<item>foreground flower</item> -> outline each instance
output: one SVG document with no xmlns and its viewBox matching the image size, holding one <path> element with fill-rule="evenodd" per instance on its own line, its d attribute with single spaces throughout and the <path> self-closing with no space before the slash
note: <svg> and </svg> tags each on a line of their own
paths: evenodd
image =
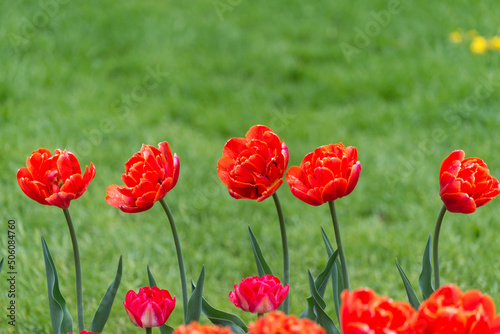
<svg viewBox="0 0 500 334">
<path fill-rule="evenodd" d="M 283 182 L 283 177 L 288 164 L 289 155 L 287 147 L 271 129 L 262 125 L 255 125 L 249 129 L 245 138 L 233 138 L 227 141 L 223 149 L 222 158 L 218 161 L 217 168 L 218 175 L 221 180 L 228 188 L 229 194 L 236 199 L 242 198 L 256 200 L 260 202 L 271 196 L 280 186 Z"/>
<path fill-rule="evenodd" d="M 466 213 L 466 214 L 475 212 L 477 208 L 489 202 L 500 193 L 500 188 L 498 180 L 490 175 L 487 165 L 480 158 L 470 158 L 464 159 L 465 155 L 462 150 L 456 150 L 451 153 L 442 163 L 439 176 L 440 186 L 440 196 L 447 210 L 451 212 Z"/>
<path fill-rule="evenodd" d="M 326 334 L 325 330 L 317 324 L 309 319 L 305 318 L 299 319 L 292 315 L 289 316 L 279 311 L 275 311 L 257 319 L 254 323 L 249 323 L 249 334 Z"/>
<path fill-rule="evenodd" d="M 337 199 L 349 195 L 353 190 L 357 183 L 361 169 L 360 163 L 357 159 L 357 151 L 355 147 L 345 147 L 342 143 L 322 146 L 305 156 L 300 166 L 291 166 L 287 173 L 286 179 L 292 193 L 301 200 L 311 205 L 317 206 Z"/>
<path fill-rule="evenodd" d="M 95 168 L 93 164 L 90 164 L 90 168 L 86 166 L 84 174 L 82 176 L 80 165 L 77 159 L 72 152 L 56 149 L 54 155 L 47 149 L 42 148 L 33 152 L 27 159 L 26 166 L 19 169 L 17 173 L 17 178 L 19 186 L 26 195 L 32 199 L 44 205 L 53 205 L 66 210 L 70 206 L 70 201 L 79 198 L 86 190 L 90 182 L 95 177 Z"/>
<path fill-rule="evenodd" d="M 235 291 L 231 291 L 229 294 L 229 298 L 235 306 L 247 312 L 263 314 L 276 310 L 281 304 L 289 292 L 289 286 L 287 285 L 283 286 L 277 277 L 270 275 L 266 275 L 262 277 L 255 276 L 246 278 L 241 281 L 239 286 L 235 284 Z"/>
<path fill-rule="evenodd" d="M 361 288 L 351 292 L 344 290 L 341 295 L 340 321 L 343 334 L 378 334 L 389 333 L 393 334 L 400 333 L 415 333 L 413 328 L 416 312 L 409 303 L 403 302 L 396 302 L 389 298 L 376 295 L 371 289 L 365 288 Z"/>
<path fill-rule="evenodd" d="M 137 295 L 132 289 L 127 294 L 123 304 L 132 323 L 137 326 L 143 328 L 159 327 L 163 325 L 169 317 L 175 306 L 175 296 L 172 298 L 169 292 L 163 289 L 161 290 L 157 287 L 142 287 Z"/>
<path fill-rule="evenodd" d="M 418 312 L 418 317 L 415 326 L 418 334 L 448 333 L 461 334 L 479 334 L 500 333 L 500 317 L 495 314 L 495 306 L 491 298 L 477 290 L 471 290 L 464 293 L 456 286 L 450 284 L 444 286 L 437 290 L 426 300 L 420 306 Z"/>
<path fill-rule="evenodd" d="M 197 322 L 193 322 L 188 325 L 182 325 L 174 330 L 173 334 L 234 334 L 229 327 L 223 327 L 215 325 L 201 325 Z"/>
<path fill-rule="evenodd" d="M 488 48 L 488 43 L 486 39 L 482 36 L 475 36 L 472 40 L 470 47 L 471 52 L 472 52 L 476 54 L 485 54 Z"/>
<path fill-rule="evenodd" d="M 82 331 L 79 333 L 66 333 L 69 334 L 102 334 L 100 333 L 96 333 L 88 331 L 84 331 L 86 330 Z"/>
<path fill-rule="evenodd" d="M 135 213 L 145 211 L 151 208 L 156 201 L 163 199 L 168 192 L 176 185 L 179 174 L 179 160 L 176 154 L 172 155 L 170 148 L 167 142 L 163 142 L 158 145 L 159 149 L 149 145 L 143 145 L 140 151 L 125 163 L 125 174 L 121 175 L 125 186 L 112 185 L 107 188 L 107 192 L 106 201 L 111 205 L 127 213 Z"/>
</svg>

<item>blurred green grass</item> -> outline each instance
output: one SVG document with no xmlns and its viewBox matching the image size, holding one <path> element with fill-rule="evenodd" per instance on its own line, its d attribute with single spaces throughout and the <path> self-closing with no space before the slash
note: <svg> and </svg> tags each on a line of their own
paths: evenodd
<svg viewBox="0 0 500 334">
<path fill-rule="evenodd" d="M 158 283 L 180 298 L 169 322 L 173 327 L 182 323 L 181 296 L 175 251 L 166 217 L 158 206 L 140 214 L 124 214 L 104 202 L 106 186 L 120 182 L 124 162 L 145 143 L 153 145 L 166 140 L 181 159 L 180 181 L 166 198 L 177 220 L 189 279 L 196 279 L 203 263 L 206 267 L 205 297 L 216 307 L 233 312 L 248 321 L 254 319 L 233 307 L 227 297 L 234 284 L 256 272 L 247 231 L 250 224 L 276 273 L 281 273 L 281 248 L 277 218 L 272 200 L 261 203 L 232 199 L 216 176 L 216 165 L 226 139 L 243 136 L 254 123 L 271 126 L 290 148 L 290 166 L 299 164 L 304 155 L 320 145 L 340 142 L 357 147 L 363 170 L 356 191 L 336 203 L 353 287 L 367 286 L 401 301 L 406 296 L 394 263 L 396 256 L 415 286 L 420 272 L 421 254 L 441 206 L 438 191 L 437 173 L 442 159 L 457 147 L 486 160 L 494 177 L 500 175 L 499 135 L 500 113 L 500 54 L 473 55 L 466 45 L 450 44 L 447 33 L 460 28 L 490 35 L 498 33 L 500 10 L 494 1 L 424 1 L 400 4 L 400 12 L 391 15 L 389 23 L 368 37 L 367 45 L 356 44 L 357 33 L 376 21 L 373 14 L 389 8 L 390 1 L 242 1 L 221 15 L 211 1 L 176 2 L 168 1 L 79 1 L 42 2 L 19 1 L 0 3 L 2 74 L 0 78 L 0 150 L 1 210 L 0 245 L 7 245 L 7 219 L 15 219 L 17 228 L 17 333 L 50 333 L 50 324 L 40 236 L 46 237 L 59 273 L 62 292 L 76 321 L 74 274 L 70 241 L 61 210 L 39 205 L 22 194 L 14 176 L 29 154 L 40 147 L 72 149 L 83 165 L 95 164 L 98 171 L 85 196 L 71 204 L 82 256 L 85 306 L 87 326 L 116 269 L 119 256 L 124 255 L 124 277 L 105 333 L 128 333 L 134 330 L 121 304 L 127 291 L 147 285 L 146 264 L 150 266 Z M 497 200 L 471 215 L 447 214 L 440 243 L 442 282 L 454 282 L 464 289 L 479 288 L 500 303 L 498 240 Z M 311 207 L 295 199 L 285 185 L 278 191 L 287 221 L 291 261 L 291 312 L 302 313 L 308 293 L 307 268 L 317 275 L 327 261 L 319 230 L 321 225 L 334 240 L 327 206 Z M 348 60 L 339 46 L 345 42 L 359 50 Z M 157 85 L 144 79 L 152 71 L 159 72 Z M 6 291 L 5 267 L 0 279 L 0 291 Z M 333 316 L 331 292 L 327 291 L 328 312 Z M 0 296 L 2 310 L 9 300 L 4 292 Z M 1 246 L 0 254 L 6 255 L 7 247 Z"/>
</svg>

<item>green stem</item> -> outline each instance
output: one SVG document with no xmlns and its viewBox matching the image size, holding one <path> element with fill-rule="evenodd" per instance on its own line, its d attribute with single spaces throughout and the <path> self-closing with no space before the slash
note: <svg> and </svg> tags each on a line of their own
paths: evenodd
<svg viewBox="0 0 500 334">
<path fill-rule="evenodd" d="M 283 284 L 285 285 L 289 284 L 290 278 L 289 259 L 288 244 L 285 223 L 284 217 L 280 202 L 276 192 L 272 195 L 277 209 L 279 219 L 281 235 L 282 242 L 283 256 L 283 262 L 284 280 Z M 288 315 L 289 311 L 289 294 L 287 294 L 283 304 L 283 309 L 284 313 Z"/>
<path fill-rule="evenodd" d="M 433 241 L 433 253 L 434 275 L 434 281 L 435 289 L 438 289 L 440 286 L 439 259 L 438 261 L 438 250 L 439 236 L 442 223 L 444 215 L 447 211 L 445 206 L 443 205 L 440 212 L 436 223 Z"/>
<path fill-rule="evenodd" d="M 186 274 L 184 264 L 181 246 L 180 243 L 174 219 L 170 210 L 167 204 L 164 199 L 161 199 L 160 202 L 169 220 L 173 235 L 178 261 L 181 281 L 183 301 L 184 319 L 185 325 L 187 320 L 187 314 L 188 294 Z"/>
<path fill-rule="evenodd" d="M 339 225 L 336 212 L 334 201 L 328 201 L 329 205 L 334 228 L 336 241 L 341 264 L 343 282 L 344 284 L 344 289 L 350 290 L 349 278 L 346 260 L 341 238 Z"/>
<path fill-rule="evenodd" d="M 150 327 L 145 328 L 146 330 L 146 334 L 152 334 L 152 328 Z"/>
<path fill-rule="evenodd" d="M 77 305 L 78 319 L 78 323 L 79 333 L 85 329 L 84 322 L 83 294 L 82 284 L 82 280 L 81 265 L 78 244 L 74 227 L 72 219 L 68 208 L 62 210 L 63 211 L 68 224 L 69 229 L 72 242 L 74 256 L 76 279 L 76 289 Z"/>
</svg>

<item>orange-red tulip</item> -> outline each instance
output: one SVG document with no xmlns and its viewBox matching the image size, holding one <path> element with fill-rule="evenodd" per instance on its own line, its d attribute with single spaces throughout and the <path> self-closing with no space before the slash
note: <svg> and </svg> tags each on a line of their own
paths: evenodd
<svg viewBox="0 0 500 334">
<path fill-rule="evenodd" d="M 284 287 L 278 278 L 272 275 L 265 275 L 261 277 L 256 276 L 243 279 L 240 283 L 239 286 L 235 284 L 235 291 L 231 291 L 228 298 L 239 308 L 245 311 L 253 313 L 267 313 L 276 310 L 281 304 L 287 296 L 289 289 L 288 283 Z"/>
<path fill-rule="evenodd" d="M 500 188 L 498 180 L 490 175 L 487 165 L 480 158 L 470 158 L 464 159 L 465 155 L 462 150 L 456 150 L 451 153 L 442 163 L 439 176 L 440 186 L 440 196 L 447 210 L 451 212 L 466 213 L 466 214 L 475 212 L 477 208 L 489 202 L 500 193 Z"/>
<path fill-rule="evenodd" d="M 411 334 L 415 333 L 413 328 L 416 312 L 409 303 L 403 302 L 397 302 L 385 297 L 376 295 L 371 289 L 365 288 L 361 288 L 351 292 L 344 290 L 341 295 L 340 321 L 343 334 Z"/>
<path fill-rule="evenodd" d="M 136 294 L 133 290 L 128 291 L 125 300 L 123 304 L 132 323 L 138 327 L 145 328 L 160 327 L 167 321 L 175 306 L 176 299 L 171 297 L 170 293 L 166 290 L 154 286 L 152 287 L 144 287 L 139 289 L 139 293 Z"/>
<path fill-rule="evenodd" d="M 249 334 L 325 334 L 326 332 L 321 326 L 307 318 L 298 319 L 295 315 L 286 315 L 282 312 L 278 311 L 274 311 L 262 317 L 260 317 L 254 322 L 249 324 Z"/>
<path fill-rule="evenodd" d="M 300 166 L 291 166 L 287 173 L 286 179 L 292 193 L 301 200 L 311 205 L 317 206 L 337 199 L 349 195 L 353 190 L 357 183 L 361 169 L 360 163 L 357 159 L 357 152 L 356 148 L 351 146 L 346 148 L 342 143 L 322 146 L 305 156 Z"/>
<path fill-rule="evenodd" d="M 173 334 L 234 334 L 229 327 L 223 327 L 215 325 L 201 325 L 197 322 L 193 322 L 188 325 L 182 325 L 178 327 L 174 330 Z"/>
<path fill-rule="evenodd" d="M 227 141 L 223 149 L 223 157 L 218 161 L 217 168 L 218 175 L 221 180 L 228 188 L 229 194 L 236 199 L 242 198 L 256 200 L 259 202 L 273 195 L 283 182 L 282 180 L 288 164 L 289 156 L 287 147 L 271 129 L 262 125 L 255 125 L 249 129 L 245 138 L 233 138 Z"/>
<path fill-rule="evenodd" d="M 56 149 L 54 156 L 47 149 L 41 148 L 35 151 L 27 158 L 26 167 L 20 168 L 17 173 L 17 177 L 18 183 L 24 193 L 33 200 L 45 205 L 53 205 L 66 210 L 70 206 L 70 201 L 79 198 L 86 190 L 90 182 L 95 177 L 95 168 L 93 164 L 90 164 L 90 168 L 86 166 L 84 174 L 82 176 L 80 165 L 77 159 L 72 152 Z"/>
<path fill-rule="evenodd" d="M 495 306 L 491 298 L 477 290 L 471 290 L 464 293 L 455 285 L 449 284 L 443 286 L 437 290 L 426 300 L 420 306 L 418 312 L 418 316 L 415 327 L 418 334 L 432 334 L 436 333 L 445 334 L 481 334 L 500 333 L 500 317 L 495 314 Z"/>
<path fill-rule="evenodd" d="M 141 150 L 125 163 L 125 174 L 121 175 L 125 186 L 112 185 L 107 188 L 107 194 L 106 199 L 107 203 L 127 213 L 135 213 L 145 211 L 151 208 L 156 201 L 163 199 L 168 192 L 176 185 L 179 174 L 179 160 L 176 154 L 172 155 L 170 148 L 167 142 L 161 142 L 158 148 L 148 145 L 142 145 Z"/>
</svg>

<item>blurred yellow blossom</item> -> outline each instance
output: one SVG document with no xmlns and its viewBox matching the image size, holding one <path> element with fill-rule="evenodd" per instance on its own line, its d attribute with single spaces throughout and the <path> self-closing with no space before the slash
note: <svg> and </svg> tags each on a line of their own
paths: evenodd
<svg viewBox="0 0 500 334">
<path fill-rule="evenodd" d="M 500 36 L 495 36 L 489 40 L 489 49 L 494 50 L 500 50 Z"/>
<path fill-rule="evenodd" d="M 458 44 L 462 42 L 462 33 L 461 35 L 460 31 L 455 31 L 449 34 L 449 39 L 450 37 L 451 42 Z"/>
<path fill-rule="evenodd" d="M 470 45 L 470 49 L 473 53 L 478 54 L 484 54 L 486 51 L 488 47 L 488 43 L 486 39 L 484 37 L 480 36 L 475 36 L 477 37 L 474 37 Z"/>
</svg>

